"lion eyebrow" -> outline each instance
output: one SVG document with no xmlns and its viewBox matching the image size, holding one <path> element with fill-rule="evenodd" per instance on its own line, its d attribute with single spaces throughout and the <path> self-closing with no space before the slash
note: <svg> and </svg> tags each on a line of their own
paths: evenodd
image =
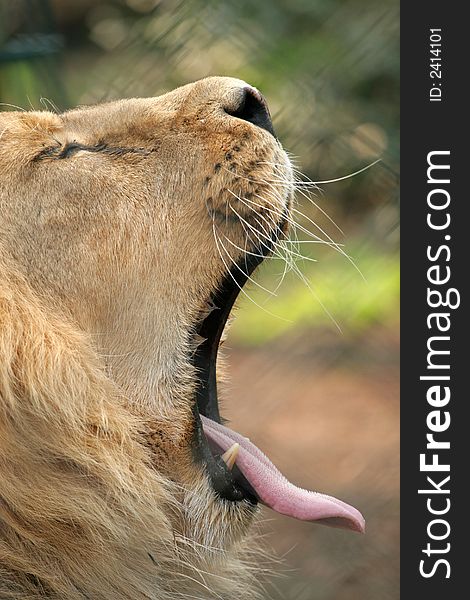
<svg viewBox="0 0 470 600">
<path fill-rule="evenodd" d="M 94 145 L 87 145 L 76 142 L 72 142 L 68 143 L 64 146 L 58 145 L 48 147 L 41 150 L 33 159 L 33 161 L 38 161 L 49 158 L 54 159 L 63 159 L 68 158 L 78 151 L 99 152 L 114 156 L 121 156 L 129 153 L 144 155 L 148 155 L 155 151 L 157 148 L 152 149 L 137 147 L 130 147 L 110 146 L 101 141 Z"/>
</svg>

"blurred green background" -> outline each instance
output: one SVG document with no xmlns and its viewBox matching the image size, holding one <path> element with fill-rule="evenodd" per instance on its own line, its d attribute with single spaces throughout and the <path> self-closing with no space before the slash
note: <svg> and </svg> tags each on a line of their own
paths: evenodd
<svg viewBox="0 0 470 600">
<path fill-rule="evenodd" d="M 224 409 L 236 427 L 253 437 L 296 483 L 341 495 L 364 511 L 370 530 L 363 540 L 337 531 L 293 522 L 266 512 L 268 543 L 285 556 L 284 575 L 267 584 L 267 597 L 301 600 L 381 600 L 398 598 L 398 317 L 399 271 L 398 265 L 399 9 L 397 0 L 242 0 L 238 1 L 166 0 L 0 0 L 0 99 L 2 111 L 16 107 L 55 110 L 114 98 L 157 95 L 192 80 L 215 74 L 239 77 L 258 87 L 268 100 L 277 134 L 293 159 L 301 180 L 317 182 L 341 179 L 296 196 L 299 246 L 290 246 L 300 254 L 296 263 L 308 285 L 291 269 L 280 284 L 285 264 L 275 259 L 261 266 L 256 280 L 277 295 L 269 294 L 254 286 L 246 288 L 251 300 L 242 296 L 228 342 L 232 378 Z M 310 238 L 303 229 L 334 243 L 303 243 Z M 345 177 L 379 160 L 375 165 L 352 177 Z"/>
</svg>

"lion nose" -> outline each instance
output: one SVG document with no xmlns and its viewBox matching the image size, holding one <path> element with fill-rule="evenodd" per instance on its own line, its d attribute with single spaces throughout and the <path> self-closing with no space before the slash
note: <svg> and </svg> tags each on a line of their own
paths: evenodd
<svg viewBox="0 0 470 600">
<path fill-rule="evenodd" d="M 242 92 L 238 98 L 238 106 L 224 109 L 226 113 L 232 116 L 249 122 L 267 131 L 276 138 L 272 122 L 266 101 L 258 90 L 249 86 L 242 88 Z"/>
</svg>

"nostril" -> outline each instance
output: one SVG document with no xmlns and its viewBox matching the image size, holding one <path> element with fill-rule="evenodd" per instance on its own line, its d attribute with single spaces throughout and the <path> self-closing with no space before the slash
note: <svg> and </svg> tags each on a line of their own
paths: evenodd
<svg viewBox="0 0 470 600">
<path fill-rule="evenodd" d="M 226 113 L 232 116 L 249 122 L 261 128 L 266 130 L 275 137 L 274 131 L 269 111 L 266 102 L 261 94 L 256 89 L 248 87 L 245 87 L 241 96 L 239 106 L 234 110 L 225 109 Z"/>
</svg>

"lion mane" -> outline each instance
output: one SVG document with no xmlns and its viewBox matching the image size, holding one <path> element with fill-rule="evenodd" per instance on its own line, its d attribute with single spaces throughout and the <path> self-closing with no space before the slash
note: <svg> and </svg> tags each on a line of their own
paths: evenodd
<svg viewBox="0 0 470 600">
<path fill-rule="evenodd" d="M 129 410 L 125 399 L 104 371 L 100 358 L 77 328 L 47 311 L 26 280 L 2 259 L 0 268 L 0 599 L 31 600 L 42 597 L 76 599 L 160 598 L 251 597 L 252 577 L 247 565 L 246 541 L 227 552 L 215 549 L 209 554 L 197 550 L 198 546 L 175 529 L 175 523 L 182 522 L 181 508 L 170 480 L 158 474 L 153 467 L 153 457 L 147 441 L 151 431 L 147 422 Z"/>
</svg>

